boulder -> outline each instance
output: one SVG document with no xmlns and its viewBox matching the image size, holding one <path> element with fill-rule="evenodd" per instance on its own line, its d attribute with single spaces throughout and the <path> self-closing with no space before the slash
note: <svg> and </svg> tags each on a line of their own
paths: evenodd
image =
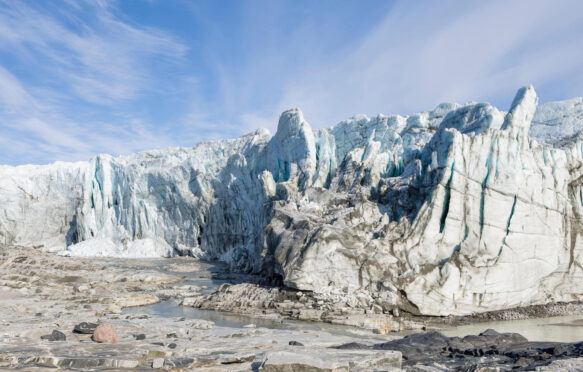
<svg viewBox="0 0 583 372">
<path fill-rule="evenodd" d="M 114 344 L 118 342 L 118 338 L 116 329 L 114 325 L 107 323 L 103 323 L 96 327 L 92 337 L 93 341 L 101 343 L 112 343 Z"/>
</svg>

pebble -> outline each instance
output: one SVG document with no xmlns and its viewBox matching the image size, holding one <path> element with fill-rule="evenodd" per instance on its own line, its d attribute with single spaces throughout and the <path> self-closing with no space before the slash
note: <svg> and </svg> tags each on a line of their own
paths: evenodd
<svg viewBox="0 0 583 372">
<path fill-rule="evenodd" d="M 164 359 L 162 358 L 157 358 L 153 360 L 152 364 L 152 368 L 157 369 L 162 368 L 164 364 Z"/>
</svg>

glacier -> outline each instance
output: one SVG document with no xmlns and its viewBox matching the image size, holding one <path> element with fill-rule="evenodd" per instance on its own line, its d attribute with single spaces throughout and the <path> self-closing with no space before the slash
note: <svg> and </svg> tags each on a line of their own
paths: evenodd
<svg viewBox="0 0 583 372">
<path fill-rule="evenodd" d="M 59 162 L 44 166 L 0 166 L 0 243 L 35 247 L 62 255 L 134 257 L 164 257 L 186 255 L 229 263 L 232 269 L 258 273 L 276 282 L 297 289 L 350 298 L 365 307 L 375 304 L 388 311 L 398 308 L 419 315 L 462 315 L 529 305 L 583 300 L 583 244 L 582 239 L 583 195 L 583 97 L 539 105 L 533 86 L 521 87 L 506 113 L 486 103 L 441 104 L 433 110 L 407 116 L 355 116 L 330 128 L 312 129 L 298 108 L 282 112 L 275 135 L 261 129 L 236 139 L 202 142 L 194 147 L 149 151 L 122 157 L 97 155 L 88 162 L 68 163 Z"/>
</svg>

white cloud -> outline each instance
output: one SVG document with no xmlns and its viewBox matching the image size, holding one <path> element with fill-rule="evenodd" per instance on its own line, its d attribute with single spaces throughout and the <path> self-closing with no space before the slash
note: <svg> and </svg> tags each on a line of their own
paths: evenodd
<svg viewBox="0 0 583 372">
<path fill-rule="evenodd" d="M 145 61 L 152 57 L 165 58 L 171 63 L 182 58 L 187 48 L 168 34 L 159 30 L 127 24 L 116 18 L 109 2 L 83 3 L 74 7 L 61 7 L 46 12 L 15 1 L 0 4 L 0 53 L 8 54 L 22 62 L 30 70 L 23 70 L 17 65 L 13 68 L 20 76 L 0 64 L 0 135 L 2 142 L 1 162 L 18 163 L 26 162 L 45 163 L 57 160 L 85 160 L 99 152 L 125 154 L 151 147 L 167 147 L 174 143 L 170 136 L 161 133 L 155 126 L 146 124 L 135 117 L 121 115 L 115 107 L 138 96 L 142 91 L 160 89 L 153 81 L 150 69 Z M 110 115 L 116 118 L 117 124 L 108 124 L 93 118 L 88 122 L 79 119 L 89 115 L 83 113 L 92 109 L 87 103 L 101 104 Z M 34 74 L 42 75 L 44 79 L 32 78 Z M 95 15 L 91 20 L 84 19 L 88 15 Z"/>
<path fill-rule="evenodd" d="M 322 14 L 309 18 L 309 11 L 290 13 L 286 3 L 243 2 L 232 19 L 217 21 L 201 4 L 179 3 L 194 10 L 198 34 L 187 43 L 166 31 L 129 21 L 114 1 L 68 1 L 64 3 L 0 1 L 0 54 L 13 58 L 0 61 L 0 157 L 0 162 L 20 163 L 86 159 L 98 152 L 118 154 L 177 145 L 193 145 L 200 140 L 234 137 L 263 126 L 274 132 L 279 113 L 288 108 L 300 107 L 313 127 L 329 126 L 355 114 L 403 114 L 430 109 L 444 101 L 490 100 L 504 110 L 521 84 L 534 83 L 543 102 L 583 94 L 583 2 L 562 0 L 553 1 L 531 0 L 472 2 L 447 1 L 435 2 L 398 1 L 376 24 L 359 23 L 363 29 L 350 30 L 349 40 L 340 40 L 345 25 Z M 156 107 L 163 98 L 176 101 L 161 110 Z"/>
<path fill-rule="evenodd" d="M 443 101 L 496 100 L 510 103 L 515 90 L 527 83 L 544 83 L 560 78 L 563 72 L 579 68 L 583 55 L 583 3 L 574 1 L 490 1 L 475 3 L 445 2 L 421 3 L 401 2 L 391 12 L 362 42 L 352 53 L 342 60 L 336 60 L 292 82 L 285 87 L 279 108 L 298 106 L 302 108 L 308 120 L 316 126 L 329 126 L 359 111 L 374 115 L 380 112 L 402 114 L 431 108 Z"/>
<path fill-rule="evenodd" d="M 12 112 L 16 111 L 21 112 L 32 105 L 35 105 L 34 100 L 22 86 L 18 80 L 9 72 L 0 65 L 0 102 L 4 108 Z"/>
<path fill-rule="evenodd" d="M 187 50 L 186 46 L 176 40 L 169 34 L 153 28 L 130 25 L 116 18 L 108 2 L 87 3 L 80 9 L 62 7 L 58 11 L 64 13 L 61 19 L 56 18 L 54 11 L 45 11 L 34 9 L 21 2 L 11 1 L 0 7 L 0 49 L 9 49 L 15 51 L 21 58 L 36 59 L 38 63 L 51 65 L 53 73 L 58 73 L 63 81 L 75 92 L 88 101 L 102 104 L 119 100 L 134 98 L 139 91 L 152 89 L 145 61 L 154 56 L 164 57 L 172 59 L 183 57 Z M 85 19 L 90 14 L 90 20 Z"/>
</svg>

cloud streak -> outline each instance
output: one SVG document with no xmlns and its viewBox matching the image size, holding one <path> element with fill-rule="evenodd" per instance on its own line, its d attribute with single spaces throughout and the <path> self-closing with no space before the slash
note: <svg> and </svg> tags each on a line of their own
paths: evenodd
<svg viewBox="0 0 583 372">
<path fill-rule="evenodd" d="M 200 2 L 173 2 L 69 1 L 32 4 L 7 0 L 0 4 L 0 163 L 15 164 L 87 159 L 100 151 L 116 155 L 169 146 L 191 146 L 201 140 L 234 137 L 263 126 L 274 132 L 280 111 L 299 106 L 313 127 L 329 126 L 355 114 L 404 114 L 430 109 L 445 101 L 488 101 L 505 110 L 518 87 L 533 83 L 543 102 L 583 95 L 583 3 L 572 0 L 532 0 L 469 2 L 354 1 L 259 1 L 234 3 Z"/>
<path fill-rule="evenodd" d="M 477 8 L 456 2 L 427 4 L 411 9 L 410 2 L 399 3 L 385 19 L 367 36 L 353 53 L 329 69 L 325 68 L 285 87 L 280 107 L 296 105 L 304 108 L 305 114 L 319 126 L 330 125 L 353 113 L 408 113 L 431 108 L 444 101 L 487 100 L 504 107 L 511 101 L 514 91 L 521 86 L 530 83 L 541 85 L 563 77 L 564 72 L 581 73 L 580 64 L 583 48 L 583 5 L 570 1 L 557 2 L 529 1 L 499 2 L 481 2 Z M 542 89 L 543 100 L 562 98 L 560 92 Z M 583 93 L 579 85 L 579 94 Z"/>
<path fill-rule="evenodd" d="M 70 8 L 47 2 L 46 8 L 32 8 L 21 2 L 10 1 L 0 4 L 0 52 L 13 59 L 12 72 L 0 64 L 0 134 L 5 140 L 0 160 L 4 163 L 18 164 L 26 162 L 45 163 L 57 160 L 82 160 L 100 152 L 123 154 L 144 149 L 144 145 L 155 147 L 171 145 L 173 141 L 146 124 L 136 125 L 140 120 L 134 117 L 125 117 L 119 107 L 135 99 L 145 92 L 156 91 L 159 87 L 149 65 L 143 60 L 160 59 L 169 64 L 179 63 L 189 49 L 166 32 L 149 27 L 134 26 L 124 22 L 114 15 L 115 5 L 108 2 L 77 3 Z M 105 124 L 98 115 L 88 115 L 88 113 L 109 110 L 109 116 L 115 118 L 117 125 Z M 22 71 L 20 64 L 29 67 Z"/>
</svg>

